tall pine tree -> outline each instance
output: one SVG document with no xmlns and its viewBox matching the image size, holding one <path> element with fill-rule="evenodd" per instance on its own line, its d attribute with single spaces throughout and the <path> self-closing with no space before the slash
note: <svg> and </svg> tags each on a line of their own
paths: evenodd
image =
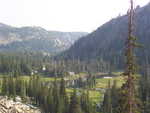
<svg viewBox="0 0 150 113">
<path fill-rule="evenodd" d="M 130 8 L 128 12 L 129 21 L 128 26 L 128 37 L 126 41 L 126 50 L 125 54 L 126 58 L 126 68 L 124 74 L 126 79 L 127 79 L 125 84 L 122 87 L 122 97 L 120 101 L 121 102 L 120 105 L 120 112 L 123 113 L 139 113 L 138 105 L 136 96 L 135 81 L 135 75 L 137 70 L 137 66 L 135 60 L 135 53 L 134 55 L 135 48 L 139 45 L 136 43 L 136 39 L 134 35 L 134 26 L 133 21 L 134 17 L 134 13 L 133 0 L 130 0 L 131 7 Z"/>
<path fill-rule="evenodd" d="M 68 113 L 82 113 L 80 105 L 80 103 L 79 99 L 77 95 L 76 89 L 74 89 L 74 91 L 72 95 L 70 100 L 70 104 Z"/>
</svg>

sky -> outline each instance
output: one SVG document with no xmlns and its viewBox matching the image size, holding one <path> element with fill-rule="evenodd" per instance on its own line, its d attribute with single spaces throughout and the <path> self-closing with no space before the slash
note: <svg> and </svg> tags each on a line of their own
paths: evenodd
<svg viewBox="0 0 150 113">
<path fill-rule="evenodd" d="M 106 22 L 118 16 L 118 15 L 122 15 L 126 13 L 129 7 L 129 0 L 0 0 L 0 22 L 6 24 L 17 27 L 28 26 L 40 26 L 48 30 L 65 31 L 78 31 L 91 32 Z M 149 2 L 150 2 L 150 0 L 135 0 L 135 5 L 138 5 L 143 6 Z"/>
</svg>

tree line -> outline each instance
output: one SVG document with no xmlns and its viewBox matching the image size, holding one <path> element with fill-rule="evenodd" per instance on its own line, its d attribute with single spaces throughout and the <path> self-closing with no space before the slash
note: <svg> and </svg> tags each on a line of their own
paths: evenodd
<svg viewBox="0 0 150 113">
<path fill-rule="evenodd" d="M 50 57 L 51 56 L 46 56 L 42 54 L 38 53 L 28 53 L 30 52 L 23 53 L 19 52 L 14 53 L 6 52 L 0 52 L 0 73 L 2 74 L 16 76 L 26 75 L 30 76 L 31 74 L 35 74 L 37 73 L 44 76 L 59 76 L 59 77 L 68 75 L 67 72 L 81 73 L 82 72 L 88 73 L 89 72 L 95 73 L 99 72 L 103 72 L 108 73 L 117 70 L 115 66 L 115 65 L 110 64 L 109 62 L 105 62 L 101 59 L 97 59 L 88 61 L 74 60 L 57 60 L 57 61 Z"/>
<path fill-rule="evenodd" d="M 94 105 L 90 99 L 88 90 L 85 90 L 79 91 L 75 89 L 73 91 L 70 95 L 66 90 L 65 82 L 63 77 L 59 83 L 56 79 L 54 82 L 44 82 L 42 81 L 40 76 L 38 76 L 32 75 L 29 81 L 25 80 L 20 77 L 6 76 L 2 78 L 1 85 L 1 95 L 6 95 L 15 99 L 16 96 L 18 96 L 22 97 L 23 101 L 26 102 L 30 100 L 30 103 L 40 107 L 45 113 L 96 113 L 95 105 Z"/>
</svg>

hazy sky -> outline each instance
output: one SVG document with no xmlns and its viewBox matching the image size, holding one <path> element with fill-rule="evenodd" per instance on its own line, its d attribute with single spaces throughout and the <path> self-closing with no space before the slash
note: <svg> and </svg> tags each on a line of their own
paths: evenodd
<svg viewBox="0 0 150 113">
<path fill-rule="evenodd" d="M 21 26 L 40 26 L 45 28 L 49 30 L 68 31 L 86 31 L 90 32 L 94 30 L 98 27 L 106 22 L 112 18 L 116 17 L 120 14 L 124 14 L 126 13 L 129 6 L 129 0 L 0 0 L 0 22 L 14 26 L 20 27 Z M 136 6 L 138 3 L 141 7 L 142 6 L 148 3 L 150 0 L 135 0 Z"/>
</svg>

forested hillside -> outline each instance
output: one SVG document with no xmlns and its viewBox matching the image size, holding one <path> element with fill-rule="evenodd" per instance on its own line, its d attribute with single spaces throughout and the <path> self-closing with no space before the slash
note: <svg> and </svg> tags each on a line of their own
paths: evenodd
<svg viewBox="0 0 150 113">
<path fill-rule="evenodd" d="M 120 66 L 124 60 L 123 56 L 124 54 L 124 49 L 125 39 L 127 38 L 128 32 L 128 16 L 126 15 L 122 16 L 121 16 L 114 18 L 108 22 L 101 26 L 96 30 L 90 34 L 80 39 L 67 51 L 60 55 L 66 59 L 75 59 L 86 60 L 98 58 L 99 59 L 103 59 L 106 61 L 108 61 L 114 64 L 118 64 L 119 62 Z M 143 7 L 139 7 L 139 5 L 135 10 L 135 18 L 134 22 L 135 36 L 138 37 L 138 42 L 142 43 L 145 46 L 139 50 L 141 51 L 139 53 L 137 50 L 138 54 L 136 55 L 141 57 L 141 59 L 146 56 L 147 56 L 149 60 L 150 52 L 149 54 L 150 48 L 149 44 L 150 40 L 150 20 L 150 4 L 147 5 Z M 144 60 L 140 60 L 143 62 L 144 62 Z"/>
</svg>

